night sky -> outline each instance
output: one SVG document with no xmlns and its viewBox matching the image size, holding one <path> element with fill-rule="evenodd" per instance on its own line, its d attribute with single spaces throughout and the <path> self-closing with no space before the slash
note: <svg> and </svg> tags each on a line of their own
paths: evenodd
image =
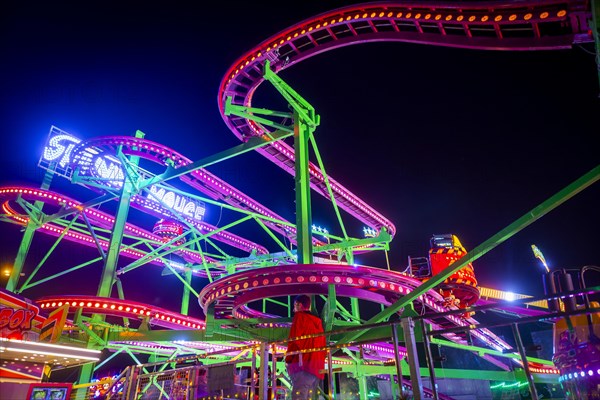
<svg viewBox="0 0 600 400">
<path fill-rule="evenodd" d="M 404 43 L 373 43 L 349 46 L 312 57 L 282 72 L 280 76 L 314 106 L 322 121 L 314 134 L 328 174 L 395 223 L 397 230 L 388 255 L 392 270 L 404 270 L 409 256 L 426 256 L 432 234 L 455 233 L 469 251 L 599 164 L 598 130 L 599 84 L 592 43 L 561 51 L 481 51 Z M 0 12 L 1 85 L 3 134 L 0 184 L 40 186 L 44 171 L 36 165 L 51 125 L 83 138 L 110 135 L 133 135 L 139 128 L 148 139 L 171 147 L 194 161 L 241 144 L 222 121 L 217 105 L 218 86 L 229 67 L 245 52 L 294 23 L 351 2 L 248 2 L 228 1 L 201 7 L 183 3 L 127 2 L 128 7 L 116 2 L 12 2 Z M 599 239 L 600 219 L 600 185 L 596 183 L 474 262 L 479 285 L 534 295 L 542 295 L 541 275 L 543 269 L 531 250 L 531 243 L 541 248 L 551 268 L 580 268 L 586 265 L 600 265 Z M 294 217 L 294 178 L 256 153 L 249 153 L 207 169 L 291 221 Z M 176 309 L 180 288 L 173 277 L 161 277 L 159 268 L 149 266 L 135 278 L 148 283 L 144 290 L 129 289 L 134 300 Z M 6 223 L 0 225 L 2 265 L 13 263 L 20 239 L 19 228 Z M 340 236 L 333 209 L 314 194 L 313 222 Z M 267 82 L 254 95 L 253 107 L 288 110 Z M 81 200 L 94 197 L 81 188 L 56 177 L 52 189 Z M 36 237 L 27 269 L 32 270 L 54 239 Z M 89 257 L 93 250 L 58 250 L 51 263 L 70 265 L 71 257 Z M 92 273 L 74 274 L 69 282 L 88 279 L 78 293 L 94 295 L 97 285 Z M 378 252 L 356 262 L 387 268 L 385 255 Z M 31 297 L 68 290 L 49 284 L 31 289 Z M 362 226 L 344 214 L 351 236 L 360 237 Z M 218 224 L 219 209 L 208 209 L 207 222 Z M 151 229 L 154 220 L 148 219 L 145 228 Z"/>
</svg>

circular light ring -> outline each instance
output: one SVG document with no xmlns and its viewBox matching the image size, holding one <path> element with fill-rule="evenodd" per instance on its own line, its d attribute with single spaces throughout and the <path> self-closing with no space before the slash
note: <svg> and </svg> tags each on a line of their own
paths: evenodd
<svg viewBox="0 0 600 400">
<path fill-rule="evenodd" d="M 84 152 L 86 148 L 93 147 L 109 154 L 117 154 L 118 148 L 123 154 L 137 156 L 164 166 L 169 166 L 174 162 L 176 167 L 184 167 L 194 162 L 176 151 L 156 142 L 145 139 L 126 136 L 101 136 L 80 142 L 72 151 L 73 159 Z M 226 182 L 204 169 L 200 169 L 180 177 L 180 180 L 202 192 L 206 192 L 207 188 L 211 194 L 218 192 L 224 197 L 233 198 L 247 206 L 254 211 L 275 219 L 286 220 L 252 199 Z M 214 237 L 218 239 L 224 241 L 233 246 L 249 252 L 255 251 L 260 254 L 268 254 L 267 249 L 255 243 L 231 233 L 219 232 Z M 142 211 L 148 208 L 141 206 Z M 227 236 L 234 239 L 228 241 Z M 271 226 L 275 224 L 264 222 Z M 134 201 L 134 205 L 140 206 Z"/>
<path fill-rule="evenodd" d="M 56 237 L 64 236 L 64 239 L 89 247 L 97 248 L 96 241 L 100 244 L 103 249 L 108 249 L 108 240 L 104 240 L 98 237 L 94 238 L 89 234 L 73 230 L 65 231 L 64 226 L 58 225 L 49 221 L 37 229 L 38 231 Z M 27 197 L 28 201 L 41 201 L 48 205 L 49 200 L 57 198 L 66 199 L 66 197 L 61 197 L 53 192 L 27 189 L 23 188 L 16 189 L 10 188 L 0 188 L 0 195 L 15 201 L 19 193 L 27 193 Z M 85 209 L 86 216 L 92 225 L 96 227 L 107 227 L 106 222 L 109 221 L 112 228 L 113 217 L 94 209 Z M 27 218 L 22 217 L 22 213 L 12 208 L 8 200 L 1 205 L 7 217 L 20 224 L 25 225 L 29 222 Z M 159 237 L 147 231 L 132 224 L 127 223 L 125 227 L 127 234 L 134 236 L 141 236 L 159 242 Z M 144 257 L 147 253 L 147 249 L 130 248 L 121 251 L 121 255 L 129 258 L 138 259 Z M 202 262 L 195 253 L 186 253 L 181 255 L 187 260 Z M 164 266 L 164 264 L 158 259 L 150 259 L 148 263 Z M 194 271 L 194 274 L 201 276 L 206 276 L 206 273 L 202 271 Z M 79 207 L 79 202 L 72 207 Z"/>
<path fill-rule="evenodd" d="M 313 34 L 340 25 L 346 25 L 349 31 L 353 27 L 349 25 L 361 22 L 368 22 L 377 27 L 381 20 L 392 21 L 416 19 L 425 21 L 427 14 L 435 20 L 463 24 L 467 23 L 493 25 L 508 23 L 510 14 L 522 13 L 521 8 L 511 7 L 494 9 L 482 4 L 457 2 L 441 8 L 437 5 L 421 4 L 416 12 L 407 5 L 388 3 L 369 3 L 368 7 L 360 4 L 348 6 L 327 12 L 300 22 L 265 40 L 239 58 L 225 74 L 219 87 L 219 111 L 228 128 L 241 140 L 246 141 L 249 136 L 263 136 L 268 133 L 248 119 L 241 119 L 232 115 L 225 115 L 225 103 L 229 97 L 233 98 L 233 104 L 252 108 L 252 98 L 255 91 L 264 80 L 263 76 L 253 72 L 264 70 L 264 65 L 267 59 L 271 64 L 271 69 L 277 73 L 305 59 L 326 51 L 356 43 L 385 40 L 390 41 L 403 41 L 404 32 L 400 29 L 393 31 L 369 31 L 368 36 L 357 32 L 355 36 L 338 38 L 333 35 L 330 41 L 314 42 Z M 373 227 L 386 227 L 390 233 L 395 234 L 395 226 L 386 218 L 336 182 L 333 178 L 329 177 L 334 191 L 341 200 L 338 205 L 355 217 Z M 285 144 L 278 146 L 274 144 L 256 150 L 263 156 L 293 175 L 294 150 Z M 571 47 L 572 37 L 565 34 L 562 41 L 547 44 L 535 38 L 522 39 L 528 43 L 522 46 L 531 49 L 562 49 Z M 528 2 L 528 6 L 535 14 L 537 19 L 544 12 L 557 16 L 563 11 L 559 4 L 540 2 Z M 498 36 L 496 42 L 487 41 L 480 44 L 484 48 L 506 48 L 506 41 Z M 458 41 L 464 40 L 462 47 L 478 48 L 478 42 L 466 37 L 464 39 L 454 38 Z M 429 44 L 448 45 L 445 41 L 446 36 L 440 33 L 438 42 L 429 37 L 423 41 Z M 310 179 L 315 189 L 323 186 L 323 177 L 312 175 Z M 296 45 L 294 41 L 309 40 L 317 47 L 306 48 Z M 316 191 L 329 199 L 329 194 L 319 189 Z M 323 29 L 326 21 L 331 25 Z M 566 12 L 562 19 L 567 21 Z M 279 46 L 273 50 L 274 43 Z"/>
<path fill-rule="evenodd" d="M 18 223 L 25 225 L 28 220 L 23 217 L 26 213 L 18 211 L 11 207 L 9 201 L 14 201 L 20 196 L 29 201 L 40 201 L 59 208 L 66 204 L 71 206 L 75 212 L 83 211 L 90 222 L 93 226 L 112 229 L 114 222 L 114 216 L 96 209 L 83 209 L 82 203 L 52 191 L 22 187 L 0 187 L 0 199 L 6 199 L 3 208 L 7 215 Z M 249 252 L 256 249 L 258 254 L 263 254 L 267 252 L 266 248 L 229 232 L 220 231 L 214 237 L 235 247 Z M 132 236 L 140 236 L 158 243 L 162 241 L 160 236 L 130 223 L 125 223 L 125 232 Z M 91 235 L 80 232 L 68 231 L 65 236 L 66 239 L 91 247 L 96 247 L 95 239 Z M 63 233 L 64 227 L 51 223 L 45 223 L 40 230 L 53 236 L 58 236 Z M 175 252 L 190 262 L 202 263 L 202 256 L 184 249 Z M 132 248 L 121 253 L 125 256 L 138 259 L 143 257 L 147 254 L 147 250 L 139 250 Z M 142 196 L 134 196 L 131 201 L 134 206 L 138 204 Z M 200 229 L 208 231 L 215 228 L 203 223 Z M 197 270 L 193 274 L 205 277 L 207 276 L 205 271 Z M 165 266 L 160 260 L 154 259 L 148 262 L 158 265 Z M 99 240 L 102 246 L 107 249 L 108 241 Z M 207 261 L 215 261 L 206 256 Z"/>
<path fill-rule="evenodd" d="M 248 304 L 261 299 L 282 296 L 290 296 L 298 293 L 317 294 L 327 294 L 327 284 L 335 283 L 337 295 L 341 297 L 353 297 L 382 304 L 391 304 L 420 285 L 420 281 L 402 273 L 377 268 L 342 265 L 314 264 L 292 265 L 253 269 L 230 275 L 205 286 L 199 295 L 199 303 L 205 311 L 209 305 L 214 305 L 214 314 L 216 318 L 270 318 L 278 316 L 251 309 Z M 444 300 L 435 288 L 427 292 L 414 301 L 421 303 L 434 314 L 452 309 L 443 306 Z M 479 329 L 471 332 L 485 342 L 497 347 L 510 348 L 508 344 L 487 329 Z M 463 319 L 453 315 L 442 317 L 456 325 L 465 325 L 467 320 L 471 324 L 478 323 L 473 318 Z M 245 280 L 253 281 L 252 285 L 238 285 Z M 280 284 L 272 285 L 273 279 L 279 279 Z M 449 337 L 456 341 L 456 335 L 450 333 Z M 369 276 L 368 280 L 363 278 Z"/>
</svg>

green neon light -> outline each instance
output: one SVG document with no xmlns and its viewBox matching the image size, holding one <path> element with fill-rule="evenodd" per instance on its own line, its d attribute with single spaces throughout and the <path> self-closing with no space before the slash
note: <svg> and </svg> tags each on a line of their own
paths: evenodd
<svg viewBox="0 0 600 400">
<path fill-rule="evenodd" d="M 528 385 L 528 383 L 524 381 L 520 381 L 522 382 L 518 382 L 510 383 L 502 382 L 498 384 L 489 386 L 491 387 L 489 388 L 493 390 L 498 389 L 508 389 L 516 387 L 520 387 L 523 386 Z"/>
</svg>

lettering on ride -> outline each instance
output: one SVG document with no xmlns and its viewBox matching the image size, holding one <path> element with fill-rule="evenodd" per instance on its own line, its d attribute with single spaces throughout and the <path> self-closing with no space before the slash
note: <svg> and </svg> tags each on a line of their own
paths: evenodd
<svg viewBox="0 0 600 400">
<path fill-rule="evenodd" d="M 101 155 L 99 155 L 94 158 L 93 163 L 94 168 L 91 170 L 93 175 L 108 180 L 112 183 L 116 184 L 117 182 L 120 184 L 124 181 L 124 174 L 121 167 L 121 163 L 114 162 L 107 158 Z"/>
<path fill-rule="evenodd" d="M 120 188 L 125 180 L 125 175 L 121 162 L 115 157 L 96 147 L 88 147 L 79 151 L 77 155 L 72 154 L 75 147 L 81 143 L 80 139 L 56 127 L 52 126 L 42 155 L 39 161 L 39 166 L 72 180 L 73 170 L 73 164 L 77 164 L 80 176 L 90 176 L 94 178 L 99 178 L 107 185 Z M 152 185 L 147 198 L 158 207 L 179 213 L 196 221 L 203 221 L 206 209 L 203 203 L 175 193 L 167 188 Z"/>
<path fill-rule="evenodd" d="M 65 132 L 53 126 L 50 132 L 39 161 L 38 165 L 46 170 L 50 170 L 54 173 L 70 179 L 73 172 L 71 168 L 72 153 L 73 149 L 82 141 L 80 139 Z"/>
<path fill-rule="evenodd" d="M 64 169 L 70 162 L 70 156 L 73 149 L 80 141 L 80 139 L 64 134 L 60 134 L 50 138 L 43 152 L 43 159 L 50 162 L 58 160 L 58 165 Z"/>
<path fill-rule="evenodd" d="M 77 156 L 73 156 L 73 150 L 82 140 L 61 130 L 53 126 L 50 132 L 41 157 L 38 164 L 44 168 L 67 178 L 71 180 L 73 172 L 72 167 L 75 162 L 80 168 L 79 174 L 100 178 L 112 186 L 121 187 L 124 180 L 124 174 L 121 163 L 115 158 L 107 154 L 103 154 L 101 149 L 94 147 L 88 147 L 79 152 Z"/>
<path fill-rule="evenodd" d="M 7 329 L 10 331 L 24 331 L 32 329 L 32 321 L 37 315 L 37 310 L 24 309 L 2 308 L 0 311 L 0 328 L 3 332 L 2 336 L 4 337 L 4 330 Z"/>
<path fill-rule="evenodd" d="M 205 214 L 206 209 L 204 205 L 174 192 L 158 186 L 152 185 L 149 190 L 147 197 L 148 200 L 155 202 L 166 208 L 177 212 L 191 218 L 196 221 L 202 221 Z"/>
</svg>

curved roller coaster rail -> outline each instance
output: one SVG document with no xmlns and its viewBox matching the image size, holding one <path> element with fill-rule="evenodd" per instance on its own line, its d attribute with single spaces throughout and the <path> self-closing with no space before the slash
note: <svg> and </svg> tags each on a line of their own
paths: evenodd
<svg viewBox="0 0 600 400">
<path fill-rule="evenodd" d="M 420 376 L 413 318 L 423 320 L 428 330 L 443 332 L 436 343 L 457 346 L 490 362 L 502 375 L 516 364 L 525 369 L 532 397 L 536 397 L 533 375 L 552 380 L 559 372 L 549 361 L 527 359 L 518 338 L 516 352 L 511 344 L 479 323 L 468 310 L 481 298 L 471 262 L 600 178 L 600 167 L 593 170 L 472 251 L 450 247 L 431 253 L 429 259 L 446 260 L 443 266 L 428 264 L 428 274 L 420 275 L 419 263 L 400 272 L 385 268 L 356 265 L 353 254 L 387 249 L 397 230 L 393 222 L 326 173 L 313 134 L 321 120 L 315 109 L 277 74 L 309 58 L 337 48 L 371 42 L 401 42 L 483 50 L 516 51 L 563 50 L 577 43 L 594 42 L 593 12 L 588 1 L 533 0 L 529 1 L 386 1 L 350 5 L 306 19 L 266 39 L 236 60 L 223 77 L 218 90 L 218 109 L 226 125 L 243 144 L 195 162 L 167 146 L 145 139 L 142 131 L 130 136 L 108 136 L 82 140 L 53 126 L 40 165 L 47 170 L 47 180 L 40 189 L 14 186 L 0 187 L 2 221 L 22 225 L 25 234 L 6 289 L 19 293 L 93 264 L 102 264 L 103 270 L 97 296 L 73 294 L 46 296 L 36 300 L 43 313 L 65 308 L 73 317 L 67 324 L 81 329 L 89 347 L 109 348 L 115 351 L 150 353 L 171 363 L 185 352 L 209 363 L 254 355 L 248 363 L 255 367 L 257 343 L 262 343 L 261 363 L 265 367 L 271 352 L 274 370 L 284 372 L 276 359 L 286 348 L 281 345 L 290 323 L 290 297 L 304 292 L 319 300 L 326 329 L 340 348 L 328 362 L 330 396 L 334 387 L 332 362 L 364 379 L 359 367 L 373 362 L 390 375 L 411 375 L 402 385 L 412 388 L 416 397 L 450 398 L 422 386 Z M 211 165 L 254 150 L 296 178 L 296 222 L 289 221 L 207 170 Z M 166 268 L 182 282 L 184 289 L 181 313 L 126 299 L 121 286 L 126 273 L 149 264 Z M 99 257 L 31 282 L 51 253 L 63 240 L 96 249 Z M 311 190 L 329 200 L 339 220 L 341 234 L 324 233 L 312 226 Z M 57 238 L 54 245 L 20 288 L 17 284 L 35 231 Z M 260 84 L 271 83 L 289 104 L 290 110 L 283 112 L 254 107 L 251 101 Z M 78 201 L 49 189 L 51 176 L 61 175 L 97 194 L 93 200 Z M 340 209 L 366 226 L 371 234 L 366 238 L 346 232 Z M 210 207 L 236 215 L 221 227 L 204 221 L 204 210 Z M 257 243 L 236 231 L 240 225 L 251 223 L 265 233 L 269 243 Z M 152 230 L 129 220 L 130 208 L 156 221 Z M 187 316 L 190 293 L 196 295 L 206 319 Z M 514 314 L 544 317 L 549 310 L 514 306 L 509 310 Z M 210 281 L 197 292 L 193 287 L 192 276 Z M 81 373 L 80 382 L 90 381 L 94 369 L 87 367 Z M 401 325 L 405 347 L 399 346 L 395 325 Z M 399 371 L 401 359 L 409 367 L 410 373 Z M 421 332 L 421 338 L 429 348 L 428 335 Z M 99 209 L 110 203 L 116 212 Z M 376 331 L 377 324 L 386 325 L 387 331 Z M 364 307 L 381 311 L 367 315 Z M 111 297 L 116 284 L 120 298 Z M 111 332 L 107 335 L 98 334 L 103 328 Z"/>
</svg>

